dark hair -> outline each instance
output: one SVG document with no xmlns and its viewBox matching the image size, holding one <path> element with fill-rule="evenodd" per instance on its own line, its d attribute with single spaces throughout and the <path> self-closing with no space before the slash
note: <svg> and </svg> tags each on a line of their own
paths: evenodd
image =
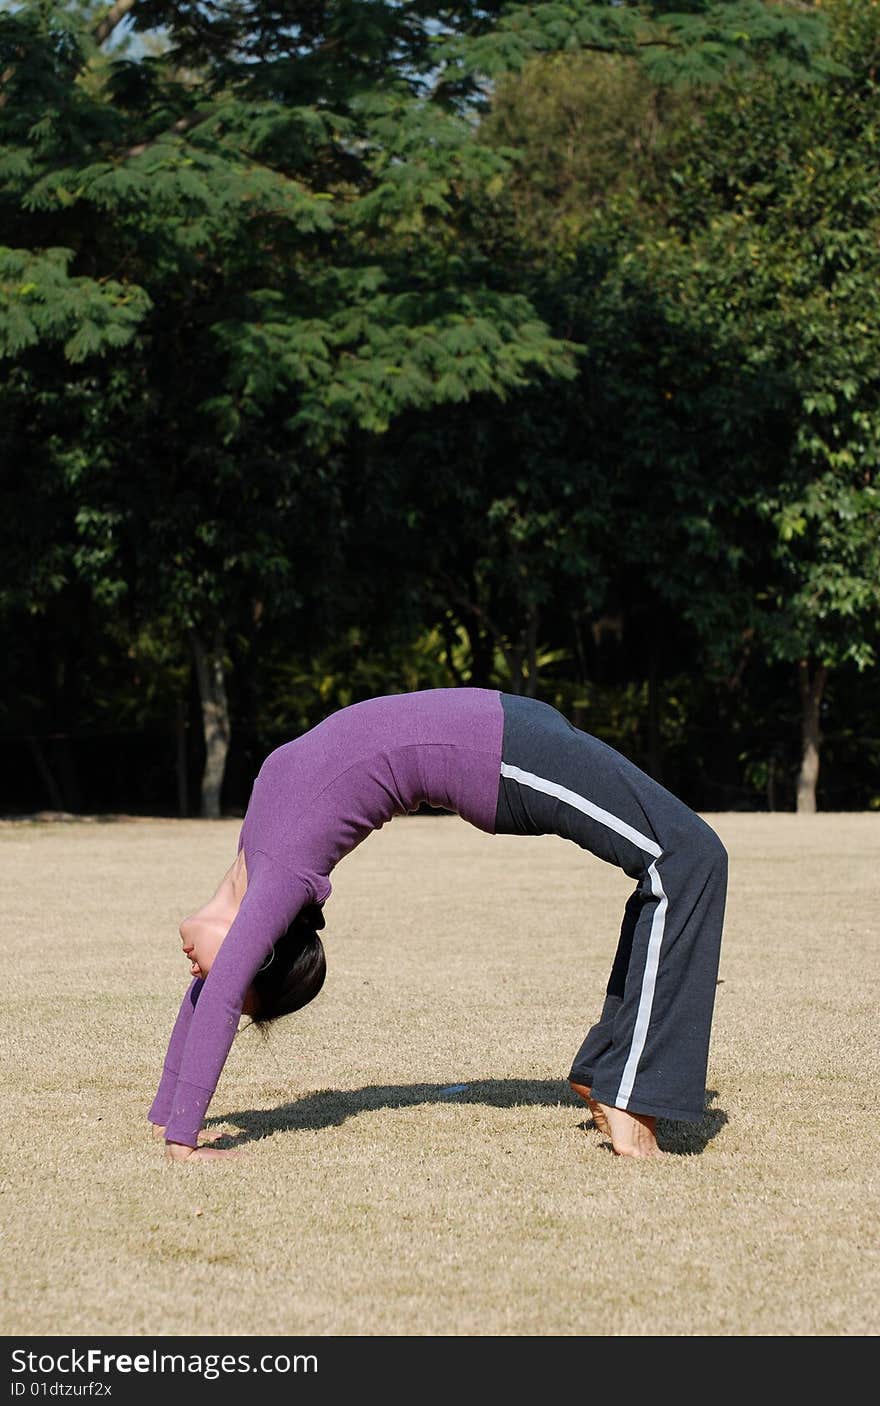
<svg viewBox="0 0 880 1406">
<path fill-rule="evenodd" d="M 253 1024 L 263 1026 L 308 1004 L 320 991 L 326 975 L 326 962 L 323 944 L 316 930 L 325 926 L 323 914 L 316 904 L 302 910 L 275 944 L 271 958 L 255 976 L 251 984 L 254 1005 Z"/>
</svg>

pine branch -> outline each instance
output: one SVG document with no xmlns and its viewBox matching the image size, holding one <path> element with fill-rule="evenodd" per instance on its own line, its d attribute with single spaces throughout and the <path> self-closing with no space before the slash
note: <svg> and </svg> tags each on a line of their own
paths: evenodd
<svg viewBox="0 0 880 1406">
<path fill-rule="evenodd" d="M 179 118 L 172 126 L 153 137 L 132 145 L 123 152 L 124 159 L 129 159 L 140 155 L 158 142 L 174 135 L 181 136 L 193 130 L 207 120 L 213 114 L 209 111 Z"/>
<path fill-rule="evenodd" d="M 101 46 L 126 16 L 134 7 L 138 0 L 117 0 L 93 31 L 93 40 L 97 46 Z M 8 95 L 1 90 L 6 88 L 14 77 L 17 70 L 17 64 L 11 63 L 0 75 L 0 108 L 4 107 L 8 99 Z M 81 67 L 84 68 L 87 64 L 83 63 Z"/>
</svg>

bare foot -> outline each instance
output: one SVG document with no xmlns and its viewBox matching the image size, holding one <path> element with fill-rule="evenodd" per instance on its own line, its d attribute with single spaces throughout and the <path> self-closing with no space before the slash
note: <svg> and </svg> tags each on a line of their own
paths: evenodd
<svg viewBox="0 0 880 1406">
<path fill-rule="evenodd" d="M 200 1146 L 210 1144 L 228 1135 L 223 1128 L 212 1128 L 214 1129 L 202 1130 L 198 1136 L 198 1142 Z M 152 1124 L 151 1127 L 153 1139 L 163 1141 L 165 1140 L 166 1129 L 164 1125 L 158 1125 Z"/>
<path fill-rule="evenodd" d="M 641 1159 L 662 1157 L 665 1155 L 657 1144 L 655 1133 L 656 1120 L 654 1116 L 633 1113 L 610 1106 L 599 1104 L 609 1128 L 609 1134 L 615 1154 Z"/>
<path fill-rule="evenodd" d="M 591 1088 L 569 1080 L 571 1089 L 588 1103 L 595 1126 L 604 1136 L 611 1137 L 611 1130 L 602 1105 L 591 1097 Z"/>
<path fill-rule="evenodd" d="M 165 1150 L 165 1160 L 173 1163 L 226 1159 L 238 1157 L 243 1155 L 244 1149 L 237 1147 L 221 1149 L 208 1145 L 199 1145 L 193 1148 L 183 1144 L 166 1143 Z"/>
</svg>

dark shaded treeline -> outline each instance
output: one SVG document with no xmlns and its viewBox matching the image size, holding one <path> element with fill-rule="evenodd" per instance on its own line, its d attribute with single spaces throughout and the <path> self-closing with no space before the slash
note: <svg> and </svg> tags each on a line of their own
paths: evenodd
<svg viewBox="0 0 880 1406">
<path fill-rule="evenodd" d="M 2 507 L 0 809 L 240 814 L 264 754 L 341 705 L 380 692 L 465 683 L 535 693 L 619 748 L 698 808 L 869 808 L 880 800 L 878 636 L 878 188 L 872 129 L 880 20 L 846 0 L 821 7 L 722 4 L 570 6 L 567 31 L 552 7 L 420 6 L 322 6 L 125 6 L 128 49 L 102 6 L 26 5 L 0 24 L 0 288 Z"/>
</svg>

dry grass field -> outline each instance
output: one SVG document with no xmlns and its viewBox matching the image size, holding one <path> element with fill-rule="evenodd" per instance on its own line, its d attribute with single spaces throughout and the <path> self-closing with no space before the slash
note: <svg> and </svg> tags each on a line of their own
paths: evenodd
<svg viewBox="0 0 880 1406">
<path fill-rule="evenodd" d="M 455 817 L 407 817 L 372 836 L 336 869 L 326 912 L 327 984 L 317 1001 L 264 1036 L 242 1024 L 208 1117 L 245 1148 L 238 1160 L 171 1167 L 144 1122 L 187 975 L 176 924 L 210 894 L 235 852 L 239 822 L 100 821 L 0 823 L 2 1002 L 0 1049 L 6 1125 L 0 1149 L 4 1214 L 0 1330 L 4 1335 L 641 1336 L 874 1336 L 880 1326 L 878 1256 L 878 872 L 880 815 L 728 815 L 708 816 L 731 852 L 730 891 L 703 1124 L 660 1124 L 664 1161 L 635 1163 L 616 1158 L 564 1081 L 571 1057 L 599 1009 L 629 880 L 557 838 L 486 837 Z"/>
</svg>

